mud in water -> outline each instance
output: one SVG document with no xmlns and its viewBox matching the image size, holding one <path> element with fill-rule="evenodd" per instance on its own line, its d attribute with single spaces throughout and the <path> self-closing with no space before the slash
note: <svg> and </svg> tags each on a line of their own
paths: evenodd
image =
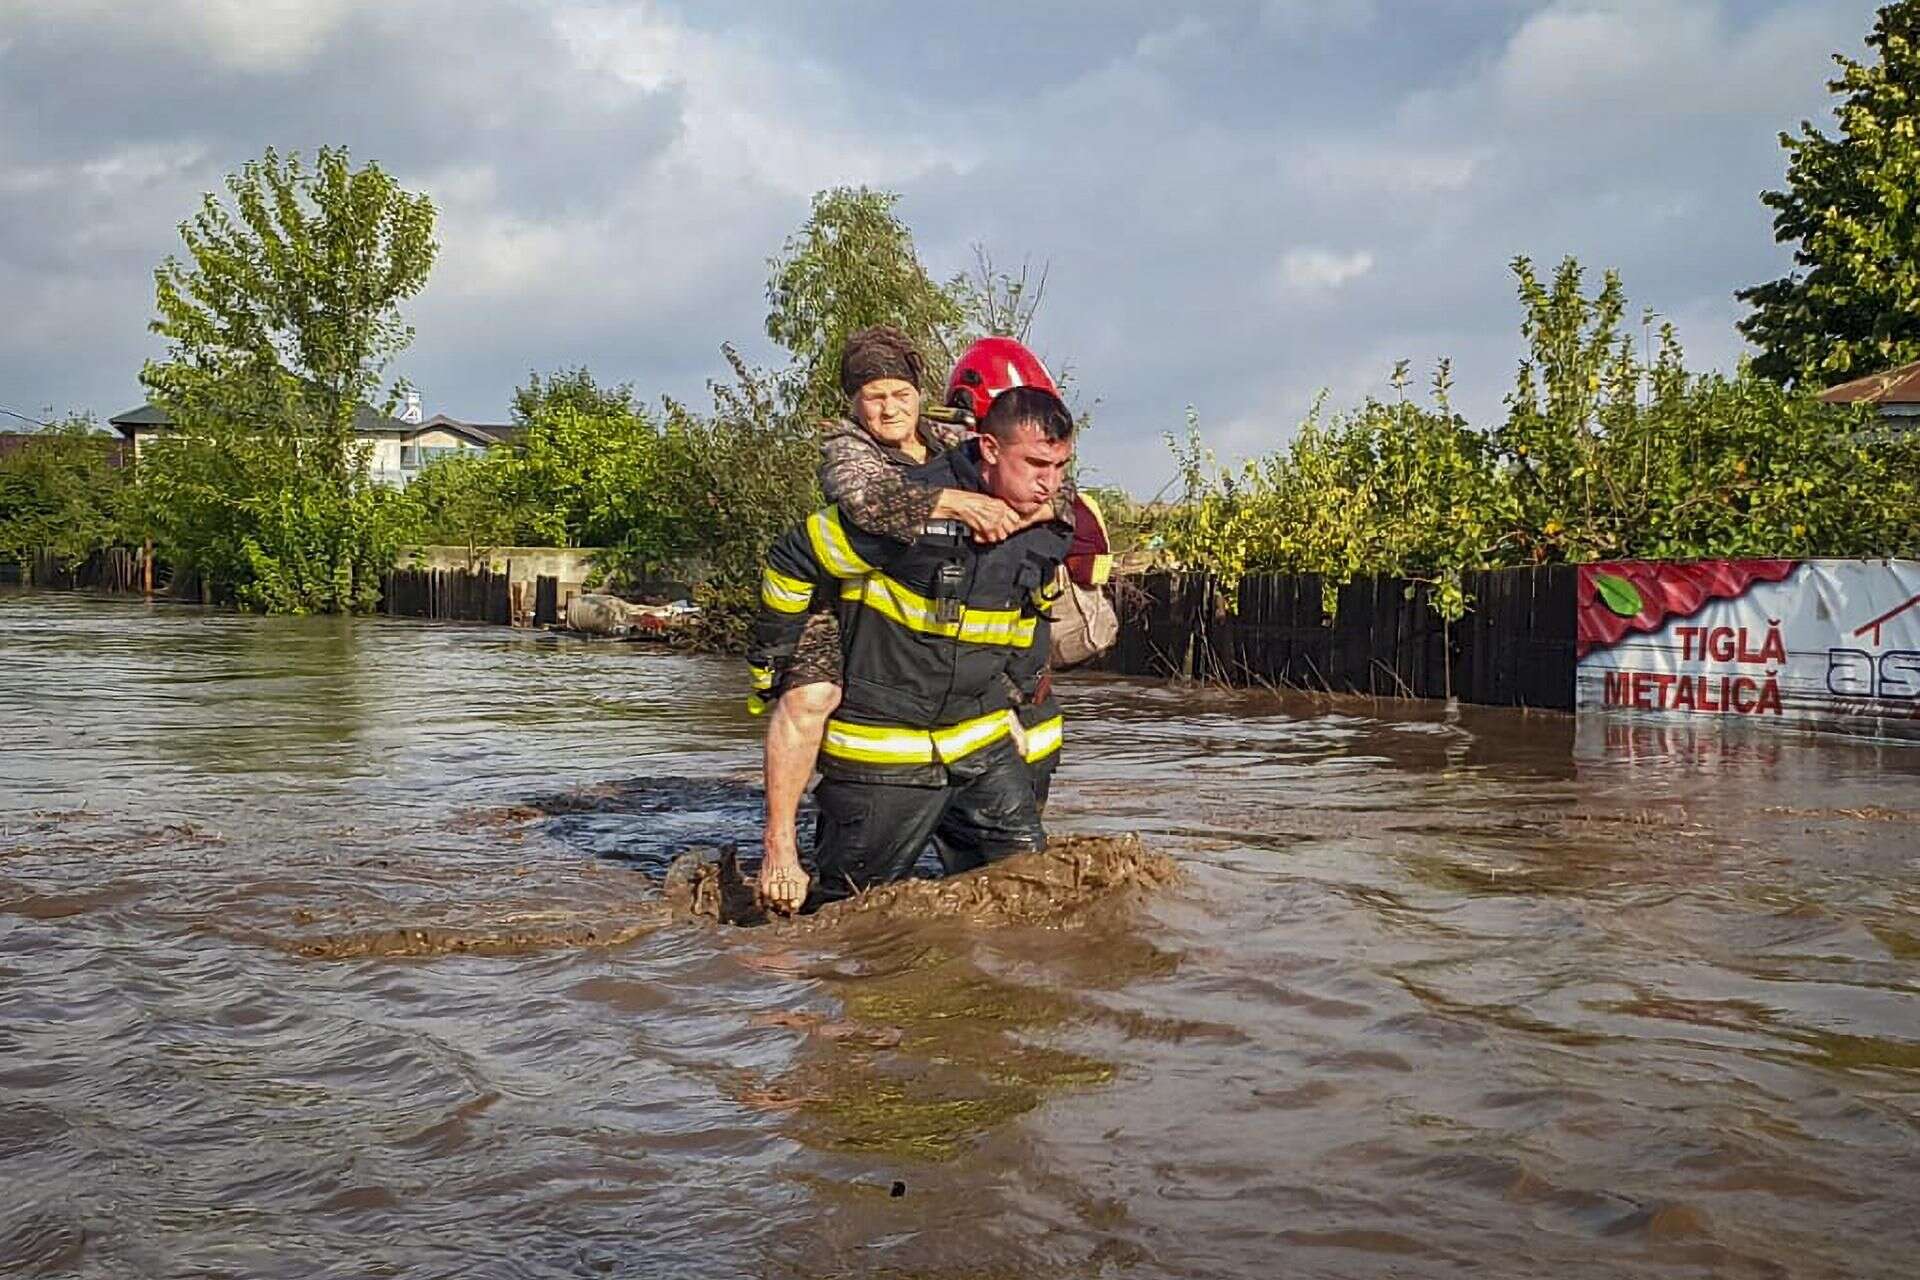
<svg viewBox="0 0 1920 1280">
<path fill-rule="evenodd" d="M 784 932 L 806 934 L 841 929 L 852 916 L 962 921 L 976 925 L 1068 925 L 1123 902 L 1135 894 L 1171 885 L 1177 874 L 1173 859 L 1148 851 L 1136 837 L 1122 837 L 1066 837 L 1053 841 L 1044 852 L 1017 856 L 968 874 L 935 878 L 917 878 L 873 888 L 800 917 L 771 916 L 757 900 L 750 878 L 733 849 L 685 854 L 668 872 L 666 886 L 669 900 L 678 911 L 697 918 L 733 925 L 773 925 Z"/>
<path fill-rule="evenodd" d="M 1192 690 L 1090 678 L 1061 682 L 1069 729 L 1047 853 L 950 881 L 912 881 L 801 919 L 756 923 L 739 905 L 758 831 L 758 725 L 740 714 L 738 666 L 636 647 L 380 620 L 266 619 L 0 593 L 0 1253 L 0 1271 L 69 1276 L 1213 1276 L 1906 1277 L 1920 1231 L 1920 751 L 1682 726 Z"/>
</svg>

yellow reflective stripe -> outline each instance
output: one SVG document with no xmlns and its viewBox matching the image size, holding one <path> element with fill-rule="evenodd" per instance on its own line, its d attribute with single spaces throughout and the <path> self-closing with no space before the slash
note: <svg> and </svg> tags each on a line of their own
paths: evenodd
<svg viewBox="0 0 1920 1280">
<path fill-rule="evenodd" d="M 1108 553 L 1094 555 L 1090 576 L 1090 585 L 1098 586 L 1110 581 L 1114 558 Z M 1108 523 L 1097 501 L 1089 493 L 1081 492 L 1079 498 L 1098 525 L 1103 541 L 1110 545 L 1110 535 Z"/>
<path fill-rule="evenodd" d="M 920 633 L 957 639 L 966 643 L 1030 648 L 1035 630 L 1035 620 L 1016 610 L 991 610 L 963 609 L 958 621 L 940 621 L 935 603 L 887 576 L 876 572 L 857 582 L 844 583 L 841 592 L 843 600 L 859 602 L 899 624 Z"/>
<path fill-rule="evenodd" d="M 1019 648 L 1031 647 L 1037 620 L 1024 616 L 1017 611 L 969 611 L 963 614 L 958 638 L 963 642 L 1004 645 Z"/>
<path fill-rule="evenodd" d="M 829 719 L 821 749 L 830 756 L 865 763 L 902 764 L 929 764 L 935 760 L 932 736 L 927 731 L 851 724 L 835 719 Z"/>
<path fill-rule="evenodd" d="M 773 669 L 749 665 L 749 670 L 753 689 L 757 692 L 769 690 L 773 686 L 775 675 Z"/>
<path fill-rule="evenodd" d="M 958 725 L 933 731 L 932 738 L 942 760 L 953 762 L 1011 735 L 1011 712 L 1003 711 L 965 721 Z"/>
<path fill-rule="evenodd" d="M 845 583 L 842 588 L 842 599 L 862 603 L 901 625 L 928 634 L 952 637 L 959 634 L 961 623 L 939 621 L 933 602 L 883 574 L 875 573 L 858 582 Z"/>
<path fill-rule="evenodd" d="M 764 714 L 771 703 L 770 699 L 759 693 L 749 694 L 747 701 L 747 709 L 750 715 L 757 717 Z"/>
<path fill-rule="evenodd" d="M 830 718 L 821 748 L 826 755 L 861 763 L 909 765 L 957 761 L 1010 735 L 1009 712 L 998 711 L 944 728 L 929 730 L 853 724 Z"/>
<path fill-rule="evenodd" d="M 1025 758 L 1028 763 L 1036 763 L 1060 749 L 1063 735 L 1063 716 L 1058 715 L 1026 729 L 1026 745 Z"/>
<path fill-rule="evenodd" d="M 767 566 L 763 571 L 761 586 L 761 601 L 768 609 L 789 614 L 804 612 L 812 602 L 812 585 L 803 580 L 789 576 Z"/>
<path fill-rule="evenodd" d="M 842 579 L 857 578 L 873 572 L 873 568 L 854 551 L 848 539 L 837 507 L 829 507 L 816 512 L 807 519 L 807 532 L 812 550 L 817 561 L 834 576 Z"/>
</svg>

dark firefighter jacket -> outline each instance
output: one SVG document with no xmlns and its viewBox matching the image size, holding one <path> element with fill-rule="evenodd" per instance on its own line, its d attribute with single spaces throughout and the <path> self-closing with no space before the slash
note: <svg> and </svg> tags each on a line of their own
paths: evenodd
<svg viewBox="0 0 1920 1280">
<path fill-rule="evenodd" d="M 775 541 L 763 571 L 761 603 L 749 659 L 755 692 L 750 704 L 757 713 L 774 697 L 816 594 L 837 600 L 843 649 L 844 693 L 822 741 L 821 772 L 845 779 L 936 786 L 946 783 L 945 765 L 1009 737 L 1015 699 L 1032 694 L 1046 665 L 1049 642 L 1045 614 L 1054 593 L 1055 575 L 1071 544 L 1071 527 L 1057 520 L 1026 529 L 996 545 L 976 544 L 958 521 L 934 521 L 911 545 L 863 532 L 828 506 Z M 919 484 L 984 491 L 976 444 L 969 441 L 906 474 Z"/>
</svg>

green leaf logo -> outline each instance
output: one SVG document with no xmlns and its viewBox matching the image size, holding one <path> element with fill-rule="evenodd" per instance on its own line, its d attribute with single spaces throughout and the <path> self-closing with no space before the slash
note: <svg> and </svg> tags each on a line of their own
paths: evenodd
<svg viewBox="0 0 1920 1280">
<path fill-rule="evenodd" d="M 1624 578 L 1601 572 L 1596 572 L 1594 578 L 1599 597 L 1609 610 L 1622 617 L 1632 617 L 1638 615 L 1644 607 L 1642 597 L 1633 584 Z"/>
</svg>

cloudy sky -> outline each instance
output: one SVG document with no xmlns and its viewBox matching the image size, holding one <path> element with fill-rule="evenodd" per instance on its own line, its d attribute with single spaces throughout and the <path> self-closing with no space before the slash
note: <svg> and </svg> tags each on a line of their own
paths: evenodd
<svg viewBox="0 0 1920 1280">
<path fill-rule="evenodd" d="M 1338 407 L 1384 391 L 1394 360 L 1454 359 L 1460 406 L 1478 417 L 1496 413 L 1519 351 L 1508 261 L 1517 254 L 1620 268 L 1633 303 L 1674 319 L 1695 364 L 1731 364 L 1740 351 L 1732 292 L 1786 268 L 1757 193 L 1783 177 L 1777 132 L 1830 114 L 1830 53 L 1860 50 L 1875 7 L 1869 0 L 1248 0 L 1194 5 L 1077 2 L 581 3 L 562 0 L 0 0 L 0 406 L 112 414 L 141 401 L 136 371 L 151 354 L 152 273 L 203 193 L 263 149 L 344 144 L 434 198 L 443 248 L 430 286 L 407 310 L 419 337 L 395 369 L 421 387 L 428 411 L 498 421 L 526 372 L 582 363 L 652 394 L 698 395 L 728 339 L 764 362 L 765 265 L 823 187 L 858 182 L 892 189 L 936 276 L 966 268 L 978 243 L 1004 261 L 1050 262 L 1053 279 L 1034 339 L 1051 362 L 1070 365 L 1098 423 L 1084 451 L 1098 478 L 1151 494 L 1171 471 L 1160 437 L 1192 407 L 1223 456 L 1280 444 L 1322 389 Z"/>
</svg>

